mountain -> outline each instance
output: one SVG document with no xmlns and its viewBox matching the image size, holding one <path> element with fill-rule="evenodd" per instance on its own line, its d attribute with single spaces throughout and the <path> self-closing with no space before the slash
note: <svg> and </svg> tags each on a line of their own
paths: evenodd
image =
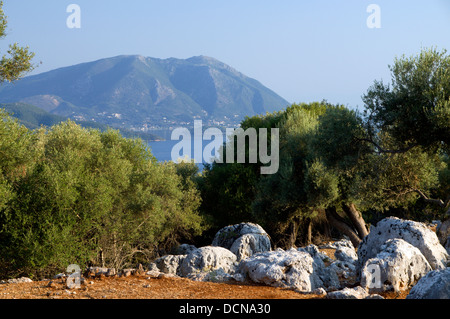
<svg viewBox="0 0 450 319">
<path fill-rule="evenodd" d="M 0 103 L 0 109 L 4 109 L 12 116 L 18 119 L 20 123 L 30 129 L 34 129 L 38 128 L 42 125 L 48 127 L 55 125 L 68 120 L 67 117 L 52 114 L 42 109 L 35 106 L 23 103 L 8 103 L 4 104 Z M 158 136 L 147 132 L 135 132 L 122 128 L 118 130 L 123 136 L 133 138 L 140 138 L 145 141 L 152 141 L 162 139 Z M 101 131 L 106 131 L 109 127 L 105 124 L 89 121 L 75 121 L 83 127 L 97 129 Z"/>
<path fill-rule="evenodd" d="M 90 120 L 114 126 L 126 127 L 136 130 L 142 130 L 180 124 L 189 124 L 196 118 L 215 123 L 224 122 L 239 122 L 243 117 L 279 110 L 287 106 L 288 102 L 257 81 L 242 74 L 231 67 L 213 58 L 202 56 L 193 57 L 188 59 L 162 59 L 132 55 L 122 55 L 58 69 L 36 75 L 26 77 L 14 83 L 0 86 L 0 103 L 20 102 L 37 106 L 49 113 L 80 120 Z"/>
</svg>

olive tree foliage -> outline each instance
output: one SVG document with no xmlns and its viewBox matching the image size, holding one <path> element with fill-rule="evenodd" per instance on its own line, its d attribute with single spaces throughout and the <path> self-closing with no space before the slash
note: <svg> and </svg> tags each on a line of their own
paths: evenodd
<svg viewBox="0 0 450 319">
<path fill-rule="evenodd" d="M 363 98 L 365 103 L 369 132 L 373 142 L 378 145 L 377 135 L 379 131 L 388 131 L 399 145 L 398 150 L 404 150 L 419 145 L 428 148 L 450 144 L 450 57 L 445 50 L 439 51 L 435 49 L 424 49 L 416 56 L 396 58 L 393 65 L 388 67 L 391 72 L 392 82 L 389 86 L 380 81 L 375 81 Z M 380 145 L 379 149 L 381 152 L 387 148 Z"/>
<path fill-rule="evenodd" d="M 439 170 L 440 187 L 430 194 L 428 186 L 412 182 L 403 192 L 410 194 L 412 190 L 425 201 L 438 206 L 445 212 L 450 213 L 450 193 L 448 189 L 448 163 L 450 139 L 450 57 L 445 49 L 440 51 L 436 49 L 423 49 L 418 55 L 409 57 L 403 56 L 394 60 L 394 64 L 390 66 L 392 81 L 391 85 L 386 85 L 381 81 L 375 81 L 363 97 L 365 108 L 368 136 L 364 139 L 374 145 L 378 154 L 394 154 L 407 153 L 411 150 L 412 154 L 426 152 L 428 157 L 440 157 L 441 166 Z M 385 155 L 380 158 L 392 158 Z"/>
<path fill-rule="evenodd" d="M 294 104 L 282 112 L 249 118 L 242 123 L 243 128 L 275 127 L 280 129 L 280 166 L 277 173 L 265 176 L 259 175 L 258 164 L 215 164 L 205 172 L 203 185 L 210 185 L 204 189 L 214 192 L 213 200 L 208 201 L 210 211 L 219 212 L 223 225 L 228 221 L 239 222 L 246 217 L 257 222 L 272 234 L 272 238 L 282 246 L 294 246 L 298 238 L 300 228 L 307 228 L 306 242 L 311 242 L 311 223 L 321 214 L 333 217 L 334 225 L 345 226 L 348 234 L 353 235 L 355 244 L 367 233 L 361 214 L 355 209 L 356 197 L 352 192 L 356 187 L 353 183 L 357 178 L 357 166 L 366 146 L 362 143 L 356 143 L 363 134 L 361 119 L 356 113 L 338 105 L 333 105 L 325 102 Z M 344 211 L 353 218 L 356 228 L 350 222 L 343 221 L 337 211 Z M 205 200 L 203 208 L 207 208 Z"/>
<path fill-rule="evenodd" d="M 343 106 L 322 102 L 295 104 L 281 112 L 248 118 L 242 123 L 244 128 L 275 127 L 280 129 L 280 164 L 278 172 L 272 175 L 262 176 L 258 174 L 258 164 L 215 164 L 207 170 L 203 182 L 214 196 L 206 197 L 209 212 L 219 212 L 222 225 L 228 221 L 239 222 L 244 218 L 254 220 L 262 225 L 275 237 L 283 238 L 284 246 L 293 246 L 296 242 L 300 225 L 309 225 L 320 215 L 325 215 L 330 225 L 348 236 L 356 247 L 369 231 L 364 218 L 366 212 L 388 213 L 393 208 L 411 208 L 425 202 L 436 206 L 444 212 L 449 209 L 449 187 L 450 176 L 448 142 L 450 122 L 449 113 L 449 58 L 444 51 L 424 50 L 417 57 L 396 59 L 392 67 L 393 81 L 391 87 L 377 81 L 363 98 L 366 106 L 364 115 Z M 439 216 L 431 207 L 424 215 L 431 211 L 430 218 Z"/>
<path fill-rule="evenodd" d="M 258 179 L 255 190 L 255 199 L 252 204 L 254 216 L 274 234 L 279 233 L 286 235 L 285 246 L 294 246 L 298 234 L 299 226 L 303 224 L 309 225 L 323 212 L 331 226 L 349 237 L 356 247 L 369 231 L 362 213 L 370 209 L 382 212 L 394 207 L 406 207 L 416 202 L 417 194 L 411 189 L 420 188 L 429 191 L 438 187 L 442 178 L 440 173 L 446 164 L 438 154 L 425 152 L 419 147 L 403 153 L 389 154 L 379 153 L 373 144 L 364 140 L 367 134 L 363 117 L 357 112 L 338 105 L 332 105 L 323 102 L 317 103 L 294 105 L 286 110 L 283 118 L 278 124 L 280 128 L 280 168 L 278 173 Z M 389 134 L 385 133 L 383 144 L 388 145 Z"/>
<path fill-rule="evenodd" d="M 37 154 L 36 145 L 33 144 L 35 138 L 26 127 L 20 125 L 17 119 L 11 119 L 3 109 L 0 109 L 0 210 L 4 208 L 9 200 L 13 198 L 13 186 L 25 175 L 32 165 L 34 158 Z"/>
<path fill-rule="evenodd" d="M 0 209 L 0 235 L 1 263 L 18 273 L 43 274 L 54 269 L 62 270 L 70 264 L 84 265 L 89 263 L 120 268 L 154 257 L 160 251 L 167 250 L 181 238 L 200 234 L 204 228 L 203 221 L 197 212 L 201 199 L 196 188 L 177 172 L 177 166 L 172 163 L 159 164 L 142 141 L 123 138 L 118 131 L 110 130 L 102 133 L 96 130 L 85 129 L 70 121 L 61 123 L 47 130 L 29 131 L 6 116 L 1 123 L 16 123 L 9 126 L 0 127 L 0 136 L 24 135 L 25 143 L 11 137 L 11 144 L 9 148 L 0 147 L 0 162 L 5 163 L 4 159 L 12 158 L 11 165 L 6 168 L 2 167 L 2 179 L 8 181 L 2 189 L 10 194 Z"/>
<path fill-rule="evenodd" d="M 207 219 L 211 226 L 209 236 L 209 243 L 217 230 L 227 225 L 245 222 L 258 222 L 252 211 L 252 206 L 256 193 L 256 186 L 260 177 L 260 169 L 263 164 L 259 162 L 255 163 L 249 163 L 248 143 L 246 141 L 246 146 L 243 163 L 237 163 L 237 147 L 234 148 L 234 162 L 230 163 L 232 159 L 227 159 L 227 148 L 230 144 L 225 143 L 219 152 L 222 159 L 222 163 L 216 162 L 212 164 L 206 164 L 201 176 L 195 180 L 201 192 L 202 201 L 200 210 Z M 268 129 L 269 135 L 268 139 L 270 144 L 270 128 L 275 127 L 281 117 L 281 112 L 258 116 L 248 117 L 241 122 L 241 128 L 244 130 L 251 128 L 255 129 L 257 135 L 260 127 Z M 230 142 L 233 137 L 236 143 L 238 133 L 236 133 L 232 136 L 228 136 Z"/>
<path fill-rule="evenodd" d="M 35 68 L 35 66 L 32 62 L 32 60 L 35 55 L 34 53 L 30 51 L 28 47 L 22 47 L 16 43 L 9 45 L 8 51 L 7 49 L 7 54 L 3 54 L 0 60 L 0 84 L 5 81 L 10 82 L 17 80 L 27 73 Z M 4 2 L 0 1 L 0 39 L 2 39 L 6 36 L 7 22 L 7 17 L 3 10 L 3 3 Z"/>
<path fill-rule="evenodd" d="M 30 138 L 26 129 L 18 124 L 17 121 L 8 120 L 0 122 L 0 156 L 4 155 L 0 164 L 0 210 L 12 196 L 10 183 L 14 181 L 26 165 L 25 164 L 32 154 L 29 151 L 29 142 Z M 27 72 L 31 71 L 34 67 L 31 61 L 35 54 L 30 52 L 28 47 L 21 47 L 16 43 L 9 46 L 8 55 L 4 54 L 0 61 L 0 85 L 6 81 L 11 82 L 17 80 Z M 7 18 L 3 10 L 3 1 L 0 1 L 0 39 L 6 38 Z M 0 119 L 3 119 L 6 115 L 4 111 L 0 109 Z M 10 151 L 14 148 L 15 152 Z"/>
<path fill-rule="evenodd" d="M 357 208 L 360 198 L 360 194 L 355 194 L 355 190 L 359 190 L 357 184 L 360 174 L 358 170 L 360 164 L 364 159 L 365 154 L 370 151 L 363 143 L 358 143 L 358 138 L 364 136 L 364 131 L 362 120 L 358 113 L 344 107 L 328 108 L 325 113 L 318 118 L 319 122 L 316 133 L 310 140 L 311 155 L 308 165 L 308 171 L 305 181 L 305 187 L 308 191 L 310 204 L 325 209 L 329 222 L 350 238 L 355 246 L 361 239 L 369 233 L 361 213 Z M 347 221 L 338 214 L 339 210 L 343 212 Z"/>
<path fill-rule="evenodd" d="M 10 183 L 15 181 L 15 178 L 20 174 L 20 170 L 26 166 L 25 163 L 32 155 L 29 151 L 29 138 L 27 130 L 19 125 L 16 121 L 9 120 L 0 122 L 0 155 L 4 156 L 0 164 L 0 210 L 12 196 Z M 17 42 L 9 46 L 8 55 L 3 55 L 0 61 L 0 85 L 6 81 L 11 82 L 20 78 L 27 72 L 31 71 L 34 67 L 31 62 L 32 58 L 34 57 L 34 53 L 30 52 L 28 47 L 19 47 Z M 7 17 L 3 10 L 3 2 L 0 0 L 0 40 L 6 36 L 7 22 Z M 4 111 L 0 109 L 0 119 L 3 119 L 5 115 Z M 11 152 L 14 147 L 15 153 Z"/>
<path fill-rule="evenodd" d="M 256 195 L 252 207 L 256 219 L 272 233 L 274 238 L 278 237 L 284 246 L 293 247 L 297 239 L 299 230 L 302 225 L 307 224 L 308 234 L 306 241 L 311 242 L 310 231 L 311 220 L 317 215 L 317 211 L 307 203 L 308 195 L 303 183 L 306 175 L 307 165 L 306 161 L 310 154 L 309 143 L 311 136 L 315 133 L 318 123 L 317 119 L 319 114 L 323 113 L 328 106 L 323 103 L 314 103 L 310 104 L 295 104 L 286 109 L 277 125 L 280 129 L 280 166 L 277 173 L 260 178 L 256 187 Z"/>
<path fill-rule="evenodd" d="M 319 119 L 320 123 L 316 134 L 311 141 L 316 154 L 314 163 L 317 167 L 310 166 L 310 171 L 315 173 L 310 182 L 308 177 L 305 184 L 320 185 L 312 193 L 311 202 L 324 207 L 326 211 L 328 220 L 337 228 L 351 239 L 354 245 L 367 235 L 369 230 L 365 223 L 363 212 L 369 210 L 384 212 L 397 207 L 409 207 L 415 204 L 419 197 L 416 190 L 431 192 L 441 187 L 443 181 L 442 174 L 446 169 L 447 165 L 439 152 L 428 152 L 421 146 L 414 147 L 407 151 L 390 153 L 380 152 L 374 144 L 366 142 L 367 131 L 364 120 L 361 115 L 354 111 L 345 109 L 330 109 Z M 394 140 L 390 132 L 381 130 L 378 136 L 382 144 L 393 149 Z M 344 219 L 338 214 L 339 210 L 343 213 Z"/>
</svg>

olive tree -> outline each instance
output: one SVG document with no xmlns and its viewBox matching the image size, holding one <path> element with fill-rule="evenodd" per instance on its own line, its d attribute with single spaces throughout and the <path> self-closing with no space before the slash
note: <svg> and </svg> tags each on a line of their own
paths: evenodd
<svg viewBox="0 0 450 319">
<path fill-rule="evenodd" d="M 423 49 L 418 55 L 409 57 L 403 56 L 394 60 L 394 64 L 390 67 L 392 82 L 389 86 L 380 81 L 375 81 L 362 98 L 365 104 L 366 122 L 368 134 L 364 140 L 374 145 L 377 153 L 393 154 L 406 153 L 413 148 L 417 148 L 432 155 L 439 154 L 443 162 L 448 164 L 450 133 L 450 57 L 445 49 L 441 51 L 434 49 Z M 438 198 L 433 198 L 426 189 L 415 186 L 410 188 L 424 200 L 437 206 L 450 214 L 450 195 L 448 191 L 447 173 L 448 165 L 441 170 L 441 191 L 437 192 Z"/>
<path fill-rule="evenodd" d="M 35 68 L 35 65 L 31 62 L 35 54 L 30 51 L 28 47 L 22 47 L 15 43 L 10 45 L 8 51 L 7 49 L 7 54 L 3 55 L 0 60 L 0 84 L 5 81 L 10 82 L 17 80 L 27 73 Z M 3 10 L 3 3 L 1 0 L 0 5 L 0 40 L 6 36 L 7 21 L 7 17 Z"/>
</svg>

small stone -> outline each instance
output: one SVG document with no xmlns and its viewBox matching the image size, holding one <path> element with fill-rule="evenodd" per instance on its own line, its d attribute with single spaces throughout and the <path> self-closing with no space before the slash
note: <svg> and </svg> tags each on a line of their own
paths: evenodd
<svg viewBox="0 0 450 319">
<path fill-rule="evenodd" d="M 33 282 L 30 278 L 26 277 L 19 277 L 21 278 L 10 279 L 5 282 L 12 284 L 17 283 L 24 283 Z"/>
<path fill-rule="evenodd" d="M 328 293 L 327 296 L 328 299 L 364 299 L 369 295 L 367 291 L 367 290 L 360 286 L 356 286 L 358 287 L 351 288 L 347 288 L 347 287 L 341 290 Z"/>
<path fill-rule="evenodd" d="M 60 273 L 56 275 L 52 278 L 55 279 L 62 279 L 66 277 L 66 274 L 62 273 Z"/>
<path fill-rule="evenodd" d="M 312 294 L 314 294 L 322 296 L 326 296 L 327 294 L 326 290 L 324 288 L 320 287 L 312 291 Z"/>
<path fill-rule="evenodd" d="M 122 276 L 124 277 L 128 277 L 132 275 L 134 271 L 134 269 L 123 269 L 122 272 Z"/>
</svg>

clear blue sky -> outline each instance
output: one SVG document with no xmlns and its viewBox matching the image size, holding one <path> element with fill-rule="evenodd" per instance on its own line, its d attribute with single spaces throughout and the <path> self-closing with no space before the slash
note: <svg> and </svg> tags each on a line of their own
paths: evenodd
<svg viewBox="0 0 450 319">
<path fill-rule="evenodd" d="M 362 106 L 361 96 L 376 79 L 390 80 L 388 66 L 396 56 L 417 54 L 422 47 L 434 46 L 450 50 L 450 0 L 339 0 L 302 1 L 298 0 L 162 0 L 158 1 L 140 0 L 119 1 L 115 0 L 4 0 L 4 9 L 9 18 L 8 36 L 0 41 L 0 53 L 4 54 L 9 43 L 16 42 L 22 45 L 28 45 L 36 54 L 36 61 L 43 61 L 33 74 L 65 66 L 123 54 L 137 54 L 160 58 L 186 58 L 197 55 L 205 55 L 213 57 L 256 79 L 279 94 L 290 102 L 306 102 L 325 99 L 333 103 L 342 103 L 351 107 Z M 81 7 L 81 29 L 69 29 L 66 25 L 67 14 L 66 9 L 73 2 Z M 372 2 L 381 8 L 381 29 L 368 29 L 366 21 L 370 14 L 365 11 Z"/>
</svg>

